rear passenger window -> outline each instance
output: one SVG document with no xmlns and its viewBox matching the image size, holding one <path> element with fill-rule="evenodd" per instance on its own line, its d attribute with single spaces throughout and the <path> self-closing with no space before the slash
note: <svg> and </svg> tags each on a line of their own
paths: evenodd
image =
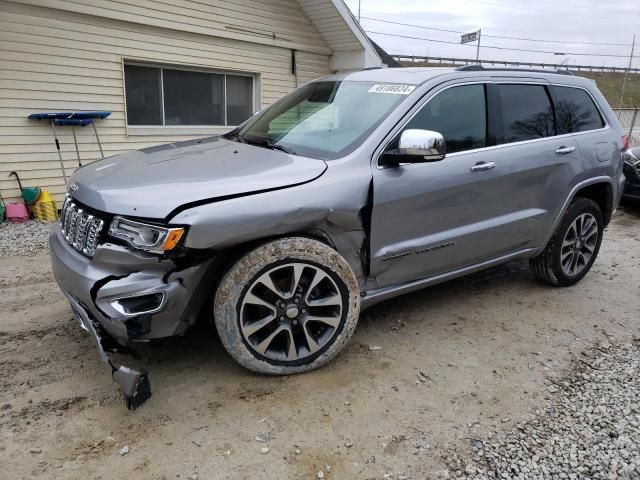
<svg viewBox="0 0 640 480">
<path fill-rule="evenodd" d="M 585 91 L 579 88 L 552 86 L 555 103 L 556 115 L 558 126 L 558 134 L 574 133 L 602 128 L 604 125 L 602 118 L 590 95 Z"/>
<path fill-rule="evenodd" d="M 504 133 L 504 143 L 509 143 L 551 136 L 555 135 L 555 123 L 550 100 L 544 86 L 536 85 L 499 85 Z"/>
<path fill-rule="evenodd" d="M 443 135 L 445 140 L 447 154 L 486 146 L 486 107 L 484 85 L 477 84 L 453 87 L 443 91 L 430 100 L 406 125 L 405 129 L 422 129 L 436 131 Z"/>
</svg>

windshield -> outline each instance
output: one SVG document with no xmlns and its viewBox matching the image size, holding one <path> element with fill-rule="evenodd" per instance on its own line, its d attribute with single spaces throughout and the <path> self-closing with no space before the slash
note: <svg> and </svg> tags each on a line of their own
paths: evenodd
<svg viewBox="0 0 640 480">
<path fill-rule="evenodd" d="M 416 87 L 405 85 L 376 84 L 372 82 L 332 81 L 320 81 L 307 84 L 294 91 L 289 95 L 249 120 L 246 124 L 230 134 L 228 138 L 261 146 L 278 149 L 304 156 L 326 160 L 337 159 L 351 152 L 378 126 L 391 110 L 403 100 Z"/>
</svg>

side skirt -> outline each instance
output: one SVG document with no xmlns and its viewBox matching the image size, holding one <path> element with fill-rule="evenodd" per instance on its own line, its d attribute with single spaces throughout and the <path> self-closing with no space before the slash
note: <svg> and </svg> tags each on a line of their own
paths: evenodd
<svg viewBox="0 0 640 480">
<path fill-rule="evenodd" d="M 455 278 L 463 276 L 511 261 L 520 258 L 532 258 L 540 249 L 538 248 L 523 249 L 479 263 L 448 272 L 425 278 L 405 283 L 388 286 L 364 292 L 361 299 L 361 309 L 363 310 L 382 301 L 401 295 L 408 293 Z"/>
</svg>

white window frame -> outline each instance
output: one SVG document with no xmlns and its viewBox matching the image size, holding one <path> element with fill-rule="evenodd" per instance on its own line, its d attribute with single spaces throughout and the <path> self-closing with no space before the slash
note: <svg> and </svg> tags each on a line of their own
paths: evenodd
<svg viewBox="0 0 640 480">
<path fill-rule="evenodd" d="M 122 64 L 123 91 L 124 101 L 124 113 L 127 136 L 138 135 L 146 136 L 161 135 L 192 135 L 223 134 L 238 126 L 227 124 L 227 75 L 251 77 L 252 81 L 251 110 L 253 116 L 258 110 L 259 100 L 260 75 L 256 72 L 251 72 L 219 69 L 206 67 L 123 59 Z M 163 69 L 178 70 L 223 75 L 224 125 L 165 125 L 165 117 Z M 160 81 L 161 125 L 129 125 L 127 116 L 126 93 L 125 65 L 160 69 Z"/>
</svg>

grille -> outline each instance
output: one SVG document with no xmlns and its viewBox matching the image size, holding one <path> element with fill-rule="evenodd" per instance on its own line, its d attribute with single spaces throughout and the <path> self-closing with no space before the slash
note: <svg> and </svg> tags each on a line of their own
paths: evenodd
<svg viewBox="0 0 640 480">
<path fill-rule="evenodd" d="M 61 210 L 60 222 L 62 234 L 68 244 L 78 251 L 89 257 L 94 255 L 104 224 L 103 220 L 84 210 L 73 202 L 68 195 Z"/>
</svg>

